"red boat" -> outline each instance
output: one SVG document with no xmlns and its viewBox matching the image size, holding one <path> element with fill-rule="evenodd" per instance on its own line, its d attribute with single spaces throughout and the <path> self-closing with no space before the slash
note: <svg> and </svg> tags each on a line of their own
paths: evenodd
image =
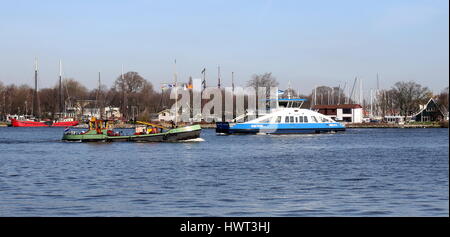
<svg viewBox="0 0 450 237">
<path fill-rule="evenodd" d="M 78 125 L 79 122 L 77 121 L 54 121 L 56 122 L 50 121 L 28 121 L 13 119 L 11 119 L 11 125 L 14 127 L 63 127 L 74 126 Z"/>
</svg>

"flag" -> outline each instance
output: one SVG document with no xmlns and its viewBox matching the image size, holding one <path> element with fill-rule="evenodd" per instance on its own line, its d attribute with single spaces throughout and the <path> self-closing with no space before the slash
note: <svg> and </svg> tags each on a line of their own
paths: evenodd
<svg viewBox="0 0 450 237">
<path fill-rule="evenodd" d="M 70 129 L 71 128 L 67 127 L 64 129 L 64 133 L 66 133 L 70 131 Z"/>
</svg>

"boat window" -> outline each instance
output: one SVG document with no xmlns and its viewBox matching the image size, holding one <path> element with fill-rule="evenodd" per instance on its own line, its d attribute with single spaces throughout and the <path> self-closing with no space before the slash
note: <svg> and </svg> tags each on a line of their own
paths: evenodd
<svg viewBox="0 0 450 237">
<path fill-rule="evenodd" d="M 298 123 L 298 117 L 295 117 L 295 122 Z"/>
<path fill-rule="evenodd" d="M 322 122 L 329 122 L 329 120 L 327 118 L 323 117 L 322 118 Z"/>
<path fill-rule="evenodd" d="M 287 115 L 285 118 L 285 123 L 289 123 L 289 117 Z"/>
<path fill-rule="evenodd" d="M 318 121 L 316 117 L 314 116 L 311 117 L 313 122 L 317 123 Z"/>
<path fill-rule="evenodd" d="M 308 123 L 308 119 L 307 116 L 303 116 L 304 118 L 304 122 L 307 123 Z"/>
<path fill-rule="evenodd" d="M 290 122 L 293 123 L 294 123 L 294 116 L 290 116 Z"/>
<path fill-rule="evenodd" d="M 283 117 L 279 116 L 278 116 L 275 122 L 276 123 L 281 123 L 281 118 Z"/>
<path fill-rule="evenodd" d="M 299 119 L 300 119 L 300 123 L 303 123 L 303 116 L 300 116 Z"/>
</svg>

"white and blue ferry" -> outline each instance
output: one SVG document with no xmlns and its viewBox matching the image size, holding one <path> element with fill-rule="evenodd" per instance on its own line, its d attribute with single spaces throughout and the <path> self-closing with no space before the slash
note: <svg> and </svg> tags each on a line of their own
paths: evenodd
<svg viewBox="0 0 450 237">
<path fill-rule="evenodd" d="M 289 134 L 312 133 L 317 133 L 332 132 L 345 131 L 345 126 L 320 113 L 307 109 L 301 109 L 301 106 L 306 99 L 279 99 L 278 102 L 286 103 L 286 107 L 281 107 L 279 106 L 270 113 L 249 121 L 240 123 L 218 122 L 216 124 L 216 133 L 227 134 Z M 234 121 L 238 121 L 237 117 Z"/>
</svg>

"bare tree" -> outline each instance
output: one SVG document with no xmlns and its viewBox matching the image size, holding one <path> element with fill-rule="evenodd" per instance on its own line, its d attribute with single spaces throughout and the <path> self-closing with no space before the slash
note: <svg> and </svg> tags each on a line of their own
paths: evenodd
<svg viewBox="0 0 450 237">
<path fill-rule="evenodd" d="M 405 118 L 418 110 L 420 104 L 424 104 L 428 99 L 432 97 L 431 91 L 426 87 L 421 86 L 421 85 L 411 81 L 409 82 L 396 82 L 393 88 L 394 96 L 394 100 L 397 107 L 399 109 L 400 115 L 405 116 Z"/>
<path fill-rule="evenodd" d="M 279 84 L 275 77 L 272 76 L 272 73 L 265 73 L 260 75 L 254 74 L 252 77 L 248 82 L 247 80 L 247 86 L 252 87 L 253 87 L 256 89 L 259 87 L 265 87 L 269 89 L 271 87 L 277 87 Z"/>
<path fill-rule="evenodd" d="M 438 95 L 437 96 L 437 101 L 442 111 L 448 112 L 449 110 L 449 96 L 448 98 L 449 92 L 449 88 L 448 86 Z"/>
</svg>

